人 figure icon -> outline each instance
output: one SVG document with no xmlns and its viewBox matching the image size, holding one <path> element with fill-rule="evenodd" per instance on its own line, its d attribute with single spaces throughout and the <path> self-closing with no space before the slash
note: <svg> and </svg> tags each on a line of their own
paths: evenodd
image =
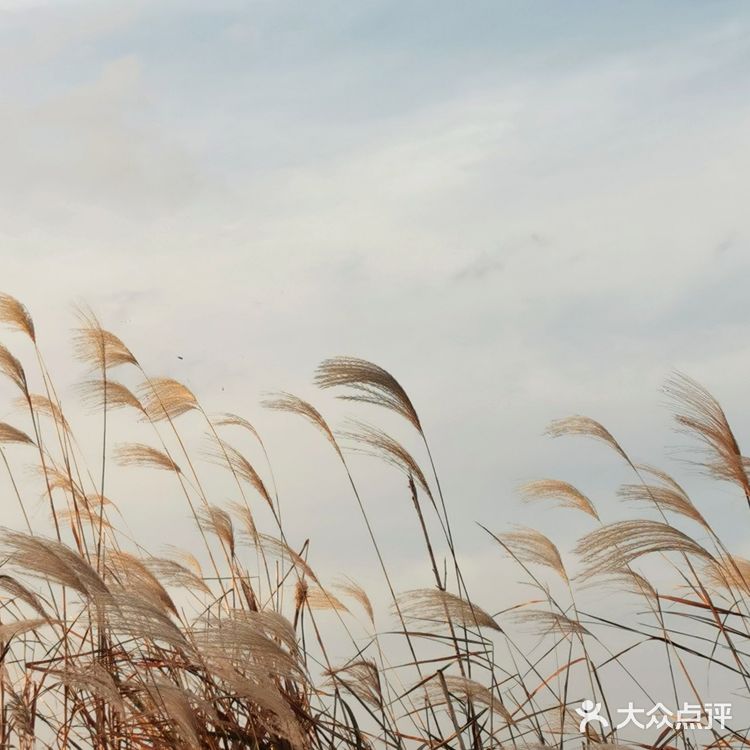
<svg viewBox="0 0 750 750">
<path fill-rule="evenodd" d="M 583 701 L 580 707 L 576 709 L 576 713 L 583 718 L 579 725 L 579 731 L 583 733 L 590 722 L 599 722 L 602 727 L 609 726 L 607 719 L 600 715 L 601 707 L 601 703 L 594 703 L 594 701 L 588 699 Z"/>
</svg>

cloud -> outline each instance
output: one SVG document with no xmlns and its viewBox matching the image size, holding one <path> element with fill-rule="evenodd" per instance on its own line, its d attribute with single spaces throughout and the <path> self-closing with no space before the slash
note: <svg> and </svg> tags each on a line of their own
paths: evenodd
<svg viewBox="0 0 750 750">
<path fill-rule="evenodd" d="M 503 271 L 506 267 L 506 261 L 521 253 L 545 252 L 550 243 L 548 239 L 537 232 L 533 232 L 521 240 L 510 240 L 505 244 L 503 249 L 490 252 L 483 252 L 458 268 L 451 277 L 454 282 L 463 282 L 480 281 Z"/>
<path fill-rule="evenodd" d="M 123 32 L 139 18 L 143 4 L 140 0 L 129 0 L 123 3 L 93 2 L 82 3 L 78 0 L 39 1 L 35 0 L 2 0 L 0 7 L 4 24 L 2 33 L 3 43 L 0 49 L 0 61 L 4 65 L 13 65 L 22 70 L 50 63 L 59 63 L 61 59 L 74 57 L 70 52 L 87 45 L 98 44 Z"/>
<path fill-rule="evenodd" d="M 474 517 L 490 523 L 503 517 L 517 481 L 554 469 L 583 474 L 592 491 L 606 490 L 605 472 L 589 472 L 588 454 L 540 448 L 539 433 L 549 418 L 571 411 L 592 411 L 647 454 L 658 449 L 660 416 L 650 414 L 661 378 L 675 365 L 694 364 L 733 399 L 743 393 L 740 375 L 750 364 L 733 320 L 746 318 L 741 274 L 710 275 L 721 238 L 749 236 L 744 177 L 750 166 L 745 92 L 747 23 L 715 17 L 671 35 L 639 20 L 629 32 L 570 14 L 575 41 L 555 29 L 536 39 L 515 15 L 472 29 L 477 17 L 460 20 L 463 37 L 433 7 L 425 24 L 404 24 L 400 10 L 378 24 L 373 4 L 290 25 L 293 9 L 258 5 L 185 12 L 160 3 L 158 9 L 110 19 L 94 10 L 84 36 L 46 12 L 13 15 L 19 38 L 47 40 L 20 56 L 3 87 L 0 133 L 3 286 L 32 307 L 56 371 L 71 376 L 61 315 L 71 298 L 87 300 L 124 336 L 150 371 L 183 377 L 219 409 L 256 412 L 256 395 L 266 388 L 306 389 L 309 372 L 320 357 L 348 352 L 381 361 L 396 371 L 422 407 L 451 498 L 464 504 L 457 522 L 467 532 Z M 273 426 L 291 505 L 299 501 L 310 533 L 329 540 L 325 517 L 348 501 L 334 479 L 290 450 L 281 429 Z M 706 327 L 694 325 L 704 307 L 717 310 Z"/>
<path fill-rule="evenodd" d="M 160 132 L 138 121 L 136 113 L 149 103 L 143 85 L 142 65 L 136 57 L 128 56 L 105 63 L 92 81 L 69 87 L 63 92 L 30 104 L 3 108 L 0 124 L 0 156 L 4 165 L 0 178 L 0 190 L 7 226 L 32 221 L 38 229 L 48 220 L 54 225 L 71 221 L 97 219 L 100 211 L 118 217 L 138 218 L 146 221 L 180 209 L 200 188 L 200 179 L 189 156 Z"/>
<path fill-rule="evenodd" d="M 483 279 L 489 275 L 502 271 L 504 264 L 500 257 L 488 255 L 483 253 L 454 273 L 453 278 L 457 282 L 470 281 L 474 281 Z"/>
</svg>

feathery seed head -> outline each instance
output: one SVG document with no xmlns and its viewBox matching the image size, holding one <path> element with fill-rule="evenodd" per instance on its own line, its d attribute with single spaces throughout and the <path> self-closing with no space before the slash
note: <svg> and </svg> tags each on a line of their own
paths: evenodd
<svg viewBox="0 0 750 750">
<path fill-rule="evenodd" d="M 316 370 L 315 383 L 322 388 L 345 387 L 351 389 L 353 393 L 342 395 L 338 398 L 378 405 L 396 412 L 405 418 L 421 433 L 422 429 L 418 415 L 406 392 L 394 376 L 380 366 L 363 359 L 342 356 L 324 360 Z"/>
</svg>

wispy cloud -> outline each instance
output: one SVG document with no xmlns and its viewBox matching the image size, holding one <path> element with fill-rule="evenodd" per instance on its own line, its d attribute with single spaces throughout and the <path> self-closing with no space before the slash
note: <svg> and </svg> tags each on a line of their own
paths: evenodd
<svg viewBox="0 0 750 750">
<path fill-rule="evenodd" d="M 695 363 L 697 350 L 711 352 L 700 368 L 739 397 L 750 354 L 745 350 L 747 306 L 736 259 L 750 233 L 745 200 L 750 140 L 748 99 L 750 15 L 746 5 L 686 3 L 678 18 L 651 3 L 567 6 L 536 17 L 515 3 L 479 3 L 458 11 L 431 3 L 330 3 L 319 6 L 280 4 L 79 4 L 63 10 L 44 4 L 3 14 L 2 47 L 7 74 L 0 86 L 0 215 L 4 288 L 27 301 L 40 320 L 66 311 L 70 299 L 88 299 L 122 331 L 144 362 L 159 370 L 176 366 L 178 352 L 195 388 L 225 387 L 223 408 L 239 408 L 262 389 L 303 383 L 317 358 L 346 351 L 388 363 L 424 403 L 438 446 L 460 445 L 466 456 L 445 467 L 448 488 L 461 473 L 472 476 L 464 516 L 492 520 L 494 499 L 539 465 L 538 432 L 551 415 L 599 407 L 627 427 L 644 417 L 644 400 L 671 367 Z M 302 510 L 300 519 L 325 537 L 320 508 Z M 694 325 L 702 308 L 719 310 L 708 327 Z M 289 491 L 304 499 L 310 483 L 302 477 Z M 65 339 L 52 336 L 61 369 Z M 331 488 L 324 503 L 346 502 Z"/>
</svg>

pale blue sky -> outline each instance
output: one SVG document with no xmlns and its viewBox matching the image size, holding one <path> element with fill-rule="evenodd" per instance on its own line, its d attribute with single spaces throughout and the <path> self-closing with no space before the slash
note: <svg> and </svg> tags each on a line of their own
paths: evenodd
<svg viewBox="0 0 750 750">
<path fill-rule="evenodd" d="M 29 304 L 61 381 L 72 382 L 78 373 L 66 360 L 69 302 L 85 300 L 130 344 L 150 371 L 182 378 L 215 410 L 235 410 L 257 421 L 269 435 L 298 539 L 310 533 L 323 565 L 336 572 L 332 542 L 346 545 L 350 570 L 368 576 L 360 525 L 334 461 L 315 435 L 257 407 L 262 390 L 285 388 L 316 399 L 337 422 L 344 412 L 308 386 L 313 366 L 326 355 L 349 353 L 373 359 L 393 370 L 411 392 L 430 434 L 466 549 L 477 568 L 497 555 L 472 524 L 475 519 L 495 528 L 522 518 L 513 489 L 521 481 L 551 474 L 574 481 L 615 514 L 613 491 L 626 475 L 598 449 L 547 443 L 539 436 L 549 419 L 580 411 L 603 420 L 642 461 L 661 462 L 664 442 L 675 443 L 657 388 L 675 367 L 687 371 L 717 392 L 748 441 L 746 384 L 750 366 L 747 281 L 750 268 L 747 176 L 750 166 L 750 5 L 730 2 L 58 3 L 0 2 L 0 164 L 0 286 Z M 405 577 L 430 573 L 406 548 L 413 534 L 401 480 L 357 461 L 391 560 L 401 562 Z M 132 526 L 161 541 L 154 518 L 167 522 L 175 508 L 139 498 L 127 512 Z M 745 510 L 729 489 L 697 503 L 740 513 Z M 577 533 L 553 523 L 564 548 Z"/>
</svg>

